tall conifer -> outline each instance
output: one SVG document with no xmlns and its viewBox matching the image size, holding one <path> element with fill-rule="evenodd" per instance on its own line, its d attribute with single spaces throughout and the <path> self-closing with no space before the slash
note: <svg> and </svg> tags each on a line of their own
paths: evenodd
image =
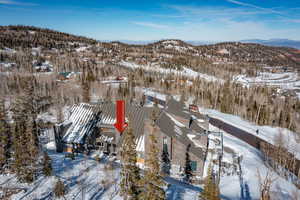
<svg viewBox="0 0 300 200">
<path fill-rule="evenodd" d="M 212 174 L 211 164 L 208 169 L 207 176 L 205 179 L 205 183 L 203 192 L 201 193 L 200 194 L 199 199 L 202 200 L 220 200 L 219 193 L 219 189 L 218 185 L 214 179 L 214 178 Z"/>
<path fill-rule="evenodd" d="M 2 100 L 0 100 L 0 173 L 3 169 L 4 170 L 5 165 L 7 165 L 10 157 L 10 140 L 11 138 L 9 125 L 7 122 L 6 109 L 5 111 L 4 101 Z"/>
<path fill-rule="evenodd" d="M 149 146 L 150 151 L 148 157 L 146 161 L 146 165 L 144 177 L 143 177 L 141 182 L 143 186 L 143 189 L 141 193 L 140 198 L 144 200 L 162 200 L 166 199 L 164 190 L 163 189 L 164 183 L 162 177 L 160 173 L 159 154 L 159 152 L 157 146 L 157 141 L 154 135 L 152 133 L 149 137 L 150 141 L 150 148 Z"/>
<path fill-rule="evenodd" d="M 35 178 L 38 170 L 39 146 L 38 137 L 38 130 L 36 122 L 37 112 L 38 112 L 37 101 L 34 90 L 34 82 L 31 78 L 26 84 L 23 94 L 17 97 L 16 101 L 14 102 L 12 110 L 13 112 L 14 127 L 13 136 L 13 148 L 14 152 L 13 157 L 14 163 L 14 169 L 20 181 L 28 182 L 32 182 Z"/>
<path fill-rule="evenodd" d="M 121 172 L 121 185 L 120 183 L 121 190 L 121 194 L 124 198 L 126 200 L 134 200 L 138 199 L 139 194 L 140 190 L 140 171 L 136 164 L 137 162 L 137 154 L 136 150 L 135 137 L 132 128 L 129 126 L 125 132 L 122 134 L 124 134 L 123 143 L 121 149 L 121 165 L 122 163 Z"/>
</svg>

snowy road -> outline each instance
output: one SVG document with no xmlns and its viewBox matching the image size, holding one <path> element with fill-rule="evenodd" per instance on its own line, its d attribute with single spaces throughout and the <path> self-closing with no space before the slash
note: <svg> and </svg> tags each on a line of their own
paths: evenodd
<svg viewBox="0 0 300 200">
<path fill-rule="evenodd" d="M 270 145 L 274 146 L 274 145 L 252 134 L 238 128 L 221 120 L 214 118 L 210 117 L 209 122 L 211 124 L 214 126 L 219 128 L 233 136 L 247 143 L 257 149 L 260 150 L 260 144 L 263 143 L 267 143 Z M 300 168 L 300 160 L 296 160 L 296 167 L 295 171 L 296 171 L 295 175 L 297 176 Z"/>
</svg>

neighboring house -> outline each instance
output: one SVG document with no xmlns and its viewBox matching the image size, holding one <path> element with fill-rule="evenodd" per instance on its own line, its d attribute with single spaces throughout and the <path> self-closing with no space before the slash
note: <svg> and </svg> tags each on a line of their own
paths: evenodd
<svg viewBox="0 0 300 200">
<path fill-rule="evenodd" d="M 151 120 L 153 111 L 153 107 L 141 107 L 140 105 L 127 103 L 126 106 L 125 118 L 132 128 L 136 139 L 137 161 L 139 166 L 143 167 L 149 153 L 149 135 L 154 134 L 158 141 L 158 147 L 160 154 L 159 159 L 161 159 L 161 155 L 164 151 L 168 151 L 169 158 L 171 166 L 171 174 L 178 176 L 183 174 L 184 169 L 186 162 L 186 155 L 189 155 L 193 172 L 196 177 L 202 177 L 204 165 L 206 158 L 208 142 L 207 136 L 208 122 L 206 118 L 198 113 L 190 113 L 188 105 L 171 98 L 166 104 L 165 108 L 160 110 L 155 121 Z M 102 151 L 107 154 L 115 155 L 119 156 L 119 151 L 122 144 L 124 135 L 127 132 L 120 133 L 115 129 L 114 124 L 116 120 L 116 110 L 114 102 L 103 102 L 94 104 L 87 104 L 83 103 L 75 105 L 71 108 L 70 117 L 64 123 L 57 125 L 56 131 L 59 139 L 64 150 L 69 152 L 89 150 L 93 149 Z"/>
<path fill-rule="evenodd" d="M 33 65 L 34 69 L 38 72 L 52 72 L 53 70 L 53 66 L 49 61 L 41 62 L 37 62 L 37 61 L 33 63 Z"/>
<path fill-rule="evenodd" d="M 57 75 L 57 80 L 62 81 L 70 80 L 71 79 L 75 78 L 78 73 L 74 72 L 59 72 L 58 77 Z"/>
<path fill-rule="evenodd" d="M 11 70 L 17 66 L 17 64 L 16 63 L 6 62 L 0 62 L 0 70 Z"/>
<path fill-rule="evenodd" d="M 168 97 L 167 95 L 163 94 L 150 90 L 146 90 L 143 95 L 144 100 L 146 104 L 150 103 L 155 104 L 161 105 L 161 106 L 165 107 L 167 103 Z"/>
<path fill-rule="evenodd" d="M 160 131 L 161 132 L 159 141 L 162 143 L 160 145 L 167 149 L 170 156 L 171 164 L 171 173 L 179 175 L 183 173 L 186 162 L 186 154 L 188 153 L 190 157 L 191 165 L 194 175 L 202 177 L 203 173 L 204 163 L 206 159 L 207 149 L 208 143 L 207 132 L 208 126 L 207 119 L 203 116 L 198 113 L 190 113 L 188 106 L 181 102 L 177 101 L 171 98 L 167 105 L 167 109 L 163 111 L 156 122 L 156 124 Z"/>
</svg>

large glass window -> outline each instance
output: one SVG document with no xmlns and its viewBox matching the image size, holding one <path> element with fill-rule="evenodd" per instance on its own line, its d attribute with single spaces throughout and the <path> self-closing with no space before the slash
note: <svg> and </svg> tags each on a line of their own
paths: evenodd
<svg viewBox="0 0 300 200">
<path fill-rule="evenodd" d="M 195 161 L 191 161 L 191 167 L 192 171 L 196 171 L 197 169 L 197 162 Z"/>
</svg>

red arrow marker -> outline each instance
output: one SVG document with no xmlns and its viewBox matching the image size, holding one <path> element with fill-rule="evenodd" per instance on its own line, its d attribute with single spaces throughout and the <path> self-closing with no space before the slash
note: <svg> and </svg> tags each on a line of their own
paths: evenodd
<svg viewBox="0 0 300 200">
<path fill-rule="evenodd" d="M 121 133 L 123 132 L 128 125 L 127 124 L 126 122 L 125 124 L 125 101 L 123 100 L 117 100 L 116 103 L 116 123 L 114 125 L 117 130 Z"/>
</svg>

